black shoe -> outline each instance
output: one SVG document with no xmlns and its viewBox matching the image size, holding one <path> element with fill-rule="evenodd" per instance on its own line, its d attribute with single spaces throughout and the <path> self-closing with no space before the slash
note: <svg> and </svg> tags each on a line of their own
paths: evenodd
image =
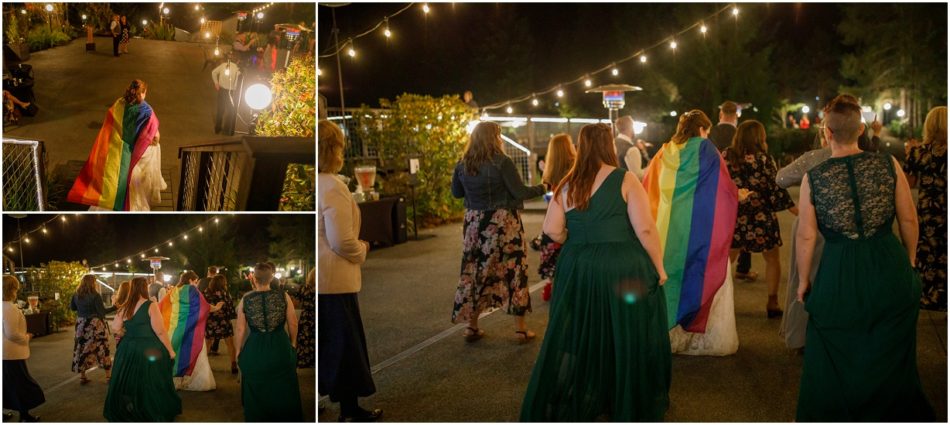
<svg viewBox="0 0 950 425">
<path fill-rule="evenodd" d="M 231 373 L 234 374 L 238 374 L 239 370 L 237 366 L 236 362 L 232 362 L 231 365 Z"/>
<path fill-rule="evenodd" d="M 21 422 L 39 422 L 41 417 L 37 416 L 33 416 L 27 413 L 28 414 L 21 414 L 20 421 Z"/>
<path fill-rule="evenodd" d="M 364 409 L 360 409 L 361 411 L 357 415 L 351 416 L 346 416 L 341 414 L 338 419 L 339 422 L 376 422 L 382 415 L 383 411 L 380 409 L 373 409 L 372 411 L 368 411 Z"/>
</svg>

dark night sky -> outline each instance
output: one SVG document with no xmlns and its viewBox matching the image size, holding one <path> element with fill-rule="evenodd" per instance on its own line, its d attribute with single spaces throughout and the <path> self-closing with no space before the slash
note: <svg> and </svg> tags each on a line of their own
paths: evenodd
<svg viewBox="0 0 950 425">
<path fill-rule="evenodd" d="M 483 69 L 483 61 L 472 53 L 487 33 L 486 27 L 494 20 L 524 27 L 533 44 L 530 91 L 546 89 L 557 83 L 575 78 L 587 71 L 606 65 L 611 60 L 629 55 L 631 50 L 651 44 L 682 28 L 673 18 L 656 19 L 673 10 L 670 4 L 640 3 L 629 4 L 553 3 L 520 4 L 512 3 L 476 3 L 430 4 L 432 10 L 428 17 L 423 14 L 421 2 L 389 21 L 394 36 L 388 43 L 379 30 L 356 41 L 357 59 L 341 56 L 347 107 L 365 103 L 376 108 L 380 97 L 392 99 L 403 92 L 437 95 L 456 94 L 473 88 L 477 102 L 482 106 L 526 93 L 520 92 L 489 98 L 479 95 L 478 85 L 487 86 L 499 69 Z M 739 4 L 744 8 L 761 7 L 787 37 L 805 42 L 815 27 L 834 28 L 840 15 L 834 4 L 760 4 Z M 386 16 L 404 7 L 407 3 L 355 4 L 334 8 L 342 44 L 350 36 L 366 30 Z M 336 58 L 318 58 L 321 74 L 318 91 L 327 97 L 329 106 L 340 106 Z M 322 54 L 333 48 L 331 8 L 320 5 L 318 9 L 318 51 Z M 617 40 L 617 26 L 630 28 L 630 33 L 643 35 L 638 39 Z M 726 3 L 707 4 L 709 13 L 723 7 Z M 592 96 L 591 102 L 599 105 L 599 98 Z"/>
<path fill-rule="evenodd" d="M 58 219 L 47 226 L 48 237 L 38 232 L 30 235 L 32 242 L 24 247 L 24 263 L 27 267 L 52 260 L 73 261 L 88 259 L 91 265 L 110 260 L 97 251 L 114 248 L 114 257 L 134 254 L 166 240 L 208 219 L 211 215 L 185 214 L 84 214 L 80 215 L 66 214 L 67 221 L 63 223 Z M 246 235 L 262 235 L 265 243 L 259 245 L 258 258 L 247 258 L 246 262 L 261 261 L 267 254 L 267 227 L 270 215 L 248 214 L 233 215 L 218 215 L 221 220 L 220 225 L 239 229 Z M 3 254 L 19 265 L 19 253 L 5 251 L 12 241 L 17 240 L 17 220 L 6 213 L 3 217 Z M 25 232 L 35 228 L 56 215 L 32 214 L 20 220 L 21 229 Z M 162 247 L 159 254 L 171 257 L 169 248 Z M 243 244 L 248 242 L 239 240 Z"/>
</svg>

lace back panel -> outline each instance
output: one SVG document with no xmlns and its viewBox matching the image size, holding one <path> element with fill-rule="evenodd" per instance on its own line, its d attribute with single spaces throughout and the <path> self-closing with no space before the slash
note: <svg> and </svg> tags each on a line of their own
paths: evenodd
<svg viewBox="0 0 950 425">
<path fill-rule="evenodd" d="M 282 327 L 286 320 L 286 313 L 287 305 L 286 300 L 282 291 L 272 290 L 264 292 L 252 292 L 245 297 L 243 303 L 244 312 L 249 326 L 252 330 L 260 332 L 270 332 Z"/>
<path fill-rule="evenodd" d="M 842 235 L 850 239 L 860 239 L 872 236 L 884 228 L 890 228 L 896 212 L 895 201 L 895 192 L 896 178 L 892 161 L 889 155 L 865 152 L 847 157 L 831 158 L 814 168 L 808 173 L 811 190 L 811 200 L 815 207 L 818 224 L 823 234 L 827 237 L 829 232 Z"/>
</svg>

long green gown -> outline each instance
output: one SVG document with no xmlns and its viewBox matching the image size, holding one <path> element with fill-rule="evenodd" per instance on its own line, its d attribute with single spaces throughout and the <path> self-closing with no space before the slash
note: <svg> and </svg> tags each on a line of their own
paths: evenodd
<svg viewBox="0 0 950 425">
<path fill-rule="evenodd" d="M 170 422 L 182 412 L 181 400 L 176 392 L 173 381 L 173 363 L 166 348 L 153 331 L 148 312 L 150 301 L 145 301 L 129 320 L 124 321 L 125 332 L 117 348 L 107 394 L 103 410 L 104 417 L 111 422 Z"/>
<path fill-rule="evenodd" d="M 520 420 L 525 421 L 592 421 L 606 414 L 612 421 L 661 421 L 668 407 L 671 372 L 671 355 L 664 290 L 658 284 L 658 274 L 630 224 L 621 191 L 624 170 L 613 171 L 593 195 L 586 211 L 573 210 L 566 212 L 568 237 L 559 256 L 553 284 L 554 292 L 550 307 L 550 319 L 523 403 Z"/>
<path fill-rule="evenodd" d="M 301 422 L 303 414 L 296 364 L 296 353 L 285 330 L 287 304 L 284 292 L 275 290 L 248 293 L 243 300 L 243 309 L 250 333 L 239 355 L 238 362 L 242 374 L 241 387 L 245 421 L 250 422 Z"/>
<path fill-rule="evenodd" d="M 874 153 L 860 153 L 855 155 L 830 159 L 812 169 L 808 174 L 819 230 L 826 239 L 819 268 L 805 306 L 809 314 L 806 336 L 806 345 L 796 421 L 866 422 L 891 421 L 927 422 L 935 420 L 935 414 L 922 389 L 916 363 L 916 334 L 921 284 L 909 261 L 907 253 L 892 231 L 895 214 L 895 170 L 891 156 Z"/>
</svg>

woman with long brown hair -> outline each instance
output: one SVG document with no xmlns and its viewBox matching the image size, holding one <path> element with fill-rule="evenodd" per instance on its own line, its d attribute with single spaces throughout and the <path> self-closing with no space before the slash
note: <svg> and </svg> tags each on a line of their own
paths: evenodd
<svg viewBox="0 0 950 425">
<path fill-rule="evenodd" d="M 670 277 L 665 289 L 667 304 L 667 322 L 670 327 L 670 339 L 673 352 L 694 355 L 726 355 L 735 353 L 739 347 L 735 321 L 732 279 L 729 270 L 729 249 L 735 228 L 738 191 L 730 177 L 720 152 L 708 137 L 712 123 L 702 110 L 692 110 L 681 115 L 674 135 L 652 159 L 642 182 L 649 196 L 649 205 L 664 247 L 664 265 Z"/>
<path fill-rule="evenodd" d="M 731 145 L 723 153 L 731 178 L 741 192 L 747 193 L 739 203 L 735 230 L 731 246 L 730 259 L 734 262 L 741 251 L 753 253 L 761 253 L 766 263 L 766 279 L 768 290 L 768 299 L 766 307 L 767 318 L 782 317 L 782 311 L 778 303 L 778 289 L 781 272 L 779 252 L 782 242 L 778 220 L 776 213 L 785 210 L 790 210 L 793 214 L 797 214 L 797 209 L 787 190 L 778 186 L 776 182 L 777 166 L 767 151 L 765 126 L 754 120 L 747 120 L 739 125 Z"/>
<path fill-rule="evenodd" d="M 231 363 L 231 374 L 238 374 L 238 369 L 236 361 L 236 355 L 233 337 L 234 332 L 231 321 L 237 317 L 234 305 L 228 289 L 227 278 L 223 275 L 219 274 L 212 277 L 204 294 L 209 304 L 214 305 L 221 303 L 221 308 L 210 313 L 206 322 L 205 335 L 205 339 L 209 341 L 217 339 L 223 339 L 227 345 Z"/>
<path fill-rule="evenodd" d="M 112 324 L 113 332 L 122 335 L 122 342 L 116 349 L 114 374 L 110 382 L 103 410 L 104 417 L 111 422 L 171 422 L 181 411 L 181 401 L 176 392 L 172 377 L 175 352 L 165 332 L 162 316 L 157 304 L 149 300 L 146 278 L 136 277 L 131 280 L 128 298 L 117 306 L 118 310 Z"/>
<path fill-rule="evenodd" d="M 571 422 L 576 421 L 593 421 L 603 414 L 609 414 L 612 421 L 661 421 L 669 405 L 671 358 L 663 284 L 667 280 L 658 232 L 648 209 L 647 195 L 637 177 L 631 172 L 619 169 L 610 127 L 602 123 L 582 127 L 579 135 L 578 156 L 572 169 L 558 185 L 544 221 L 544 232 L 563 246 L 554 278 L 554 296 L 551 303 L 550 318 L 542 347 L 534 367 L 521 412 L 521 421 Z"/>
<path fill-rule="evenodd" d="M 115 306 L 106 310 L 98 288 L 98 283 L 95 275 L 87 274 L 82 278 L 77 290 L 70 302 L 70 309 L 77 312 L 77 319 L 75 331 L 72 371 L 80 374 L 80 384 L 86 384 L 91 381 L 86 377 L 86 371 L 92 367 L 97 365 L 105 371 L 107 382 L 111 376 L 112 361 L 110 356 L 108 327 L 105 321 L 105 314 L 115 310 Z"/>
<path fill-rule="evenodd" d="M 536 334 L 526 328 L 524 315 L 531 310 L 530 295 L 527 279 L 527 264 L 523 225 L 518 210 L 523 208 L 523 200 L 541 196 L 546 192 L 545 185 L 525 186 L 514 163 L 502 150 L 501 127 L 496 123 L 487 121 L 480 123 L 474 128 L 462 158 L 455 167 L 452 183 L 452 193 L 457 198 L 463 198 L 466 210 L 463 229 L 463 250 L 460 281 L 456 293 L 452 315 L 452 323 L 469 322 L 464 337 L 470 342 L 480 339 L 485 333 L 478 326 L 478 316 L 484 311 L 493 307 L 507 306 L 507 313 L 515 317 L 516 333 L 523 342 L 533 339 Z"/>
<path fill-rule="evenodd" d="M 561 132 L 551 137 L 548 145 L 542 181 L 550 187 L 556 187 L 570 171 L 573 166 L 577 154 L 570 135 Z M 551 280 L 554 275 L 557 258 L 560 251 L 561 245 L 542 232 L 538 237 L 541 251 L 541 263 L 538 271 L 541 279 L 548 281 L 543 293 L 545 299 L 550 298 L 551 288 Z"/>
</svg>

